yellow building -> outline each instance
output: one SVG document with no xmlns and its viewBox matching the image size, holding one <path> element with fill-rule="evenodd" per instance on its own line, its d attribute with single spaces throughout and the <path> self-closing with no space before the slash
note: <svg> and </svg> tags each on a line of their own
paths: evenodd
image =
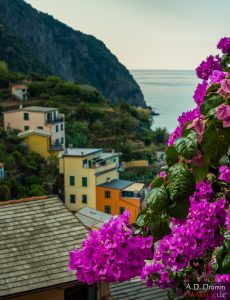
<svg viewBox="0 0 230 300">
<path fill-rule="evenodd" d="M 67 149 L 59 154 L 59 171 L 64 177 L 64 197 L 66 206 L 72 211 L 76 211 L 85 206 L 96 209 L 96 186 L 108 181 L 119 178 L 118 170 L 119 162 L 119 154 L 114 152 L 106 153 L 101 149 L 73 148 L 75 149 Z"/>
<path fill-rule="evenodd" d="M 48 131 L 44 130 L 36 129 L 31 129 L 19 133 L 18 136 L 22 138 L 27 145 L 28 145 L 30 150 L 40 154 L 42 156 L 46 159 L 51 156 L 58 156 L 59 152 L 64 149 L 63 148 L 62 146 L 52 146 L 51 143 L 51 137 L 52 133 Z"/>
<path fill-rule="evenodd" d="M 19 109 L 7 111 L 3 113 L 4 122 L 4 126 L 5 130 L 10 129 L 17 129 L 21 131 L 36 130 L 45 130 L 51 132 L 51 145 L 56 146 L 61 146 L 65 147 L 65 123 L 64 114 L 59 113 L 59 108 L 54 108 L 38 106 L 30 106 L 28 107 L 22 107 Z"/>
</svg>

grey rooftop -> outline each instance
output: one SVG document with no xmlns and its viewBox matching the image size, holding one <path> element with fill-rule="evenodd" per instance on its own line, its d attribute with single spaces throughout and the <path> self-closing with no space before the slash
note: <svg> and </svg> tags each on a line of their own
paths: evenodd
<svg viewBox="0 0 230 300">
<path fill-rule="evenodd" d="M 110 294 L 113 300 L 164 300 L 168 300 L 167 291 L 167 289 L 161 289 L 155 285 L 151 288 L 145 285 L 144 282 L 140 281 L 140 279 L 136 277 L 128 281 L 121 283 L 113 283 L 109 284 L 110 292 Z"/>
<path fill-rule="evenodd" d="M 47 199 L 26 201 L 12 201 L 0 204 L 0 299 L 5 299 L 13 295 L 17 295 L 21 293 L 29 293 L 37 289 L 43 289 L 75 282 L 75 273 L 67 271 L 69 256 L 69 252 L 75 246 L 79 247 L 86 236 L 88 231 L 81 223 L 64 205 L 57 197 L 52 197 Z"/>
<path fill-rule="evenodd" d="M 76 213 L 77 218 L 81 221 L 83 225 L 89 228 L 101 228 L 104 223 L 112 218 L 112 216 L 110 215 L 99 211 L 88 207 L 85 207 L 81 209 Z"/>
<path fill-rule="evenodd" d="M 21 110 L 35 112 L 49 112 L 54 111 L 59 109 L 57 108 L 46 107 L 38 106 L 28 106 L 30 107 L 25 107 Z"/>
<path fill-rule="evenodd" d="M 66 150 L 65 148 L 65 152 L 64 150 L 62 154 L 64 156 L 71 156 L 82 157 L 94 154 L 99 153 L 103 151 L 103 149 L 99 148 L 67 148 Z"/>
<path fill-rule="evenodd" d="M 113 180 L 97 185 L 99 186 L 107 188 L 122 190 L 133 184 L 135 182 L 123 180 L 117 179 L 113 179 Z"/>
</svg>

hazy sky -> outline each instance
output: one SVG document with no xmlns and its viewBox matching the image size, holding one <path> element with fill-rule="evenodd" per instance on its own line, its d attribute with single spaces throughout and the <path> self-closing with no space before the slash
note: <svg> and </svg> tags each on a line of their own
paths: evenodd
<svg viewBox="0 0 230 300">
<path fill-rule="evenodd" d="M 91 34 L 102 40 L 107 46 L 118 58 L 118 59 L 130 69 L 194 69 L 200 62 L 204 58 L 211 53 L 216 53 L 215 47 L 220 37 L 226 36 L 230 36 L 230 0 L 111 0 L 25 0 L 39 10 L 46 12 L 70 26 L 85 33 Z"/>
</svg>

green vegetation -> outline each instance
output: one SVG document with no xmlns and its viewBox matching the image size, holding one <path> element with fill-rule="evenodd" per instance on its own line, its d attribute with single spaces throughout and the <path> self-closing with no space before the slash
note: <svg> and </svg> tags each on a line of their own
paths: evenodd
<svg viewBox="0 0 230 300">
<path fill-rule="evenodd" d="M 21 81 L 25 80 L 29 88 L 29 100 L 22 104 L 27 106 L 31 105 L 57 107 L 65 114 L 66 144 L 67 146 L 71 144 L 75 147 L 99 147 L 109 151 L 113 149 L 117 152 L 122 153 L 121 161 L 127 161 L 144 159 L 149 161 L 150 165 L 155 162 L 155 151 L 164 149 L 168 135 L 165 129 L 157 129 L 153 131 L 151 128 L 152 122 L 152 111 L 144 108 L 131 106 L 128 102 L 122 101 L 119 106 L 115 106 L 101 94 L 98 90 L 93 87 L 65 81 L 55 76 L 43 77 L 37 74 L 27 75 L 10 72 L 5 62 L 0 62 L 0 111 L 18 108 L 21 101 L 10 97 L 8 87 L 9 81 Z M 0 160 L 6 164 L 5 168 L 8 173 L 7 180 L 0 185 L 0 193 L 1 199 L 17 198 L 35 195 L 41 195 L 53 192 L 52 186 L 58 178 L 57 161 L 50 161 L 46 162 L 42 157 L 35 153 L 30 153 L 27 148 L 17 137 L 15 132 L 6 132 L 1 128 L 0 137 L 1 142 L 0 153 Z M 123 178 L 134 178 L 136 172 L 136 180 L 143 178 L 144 182 L 156 174 L 148 168 L 140 168 L 132 171 L 128 170 L 122 174 Z"/>
<path fill-rule="evenodd" d="M 17 136 L 18 132 L 14 130 L 6 132 L 6 131 L 0 128 L 0 138 L 1 142 L 0 147 L 0 161 L 5 162 L 6 180 L 0 183 L 0 199 L 3 200 L 27 197 L 34 196 L 34 195 L 39 196 L 53 193 L 54 191 L 55 181 L 58 175 L 58 165 L 57 158 L 51 158 L 46 161 L 38 154 L 33 152 L 30 152 L 27 145 L 22 143 L 22 142 Z"/>
</svg>

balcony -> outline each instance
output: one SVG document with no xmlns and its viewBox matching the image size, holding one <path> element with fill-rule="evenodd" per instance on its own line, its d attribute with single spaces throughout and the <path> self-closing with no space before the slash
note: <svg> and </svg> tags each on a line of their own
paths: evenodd
<svg viewBox="0 0 230 300">
<path fill-rule="evenodd" d="M 46 124 L 55 124 L 59 123 L 64 122 L 64 114 L 59 114 L 58 117 L 54 118 L 50 118 L 48 117 L 46 121 Z"/>
</svg>

